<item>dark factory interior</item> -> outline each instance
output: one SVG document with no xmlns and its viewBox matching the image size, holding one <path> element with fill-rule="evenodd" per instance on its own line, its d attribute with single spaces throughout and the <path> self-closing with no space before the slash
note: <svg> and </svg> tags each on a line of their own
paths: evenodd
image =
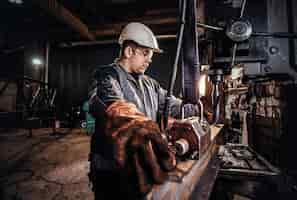
<svg viewBox="0 0 297 200">
<path fill-rule="evenodd" d="M 121 31 L 127 23 L 136 22 L 144 24 L 151 29 L 163 53 L 155 53 L 146 74 L 156 80 L 167 92 L 166 102 L 159 131 L 164 133 L 170 149 L 174 149 L 177 165 L 166 175 L 167 179 L 161 182 L 153 182 L 148 190 L 138 199 L 155 200 L 197 200 L 256 200 L 297 199 L 297 160 L 293 154 L 297 139 L 295 127 L 297 108 L 297 0 L 153 0 L 147 1 L 125 0 L 90 0 L 86 1 L 70 0 L 1 0 L 0 7 L 0 200 L 43 200 L 102 199 L 94 196 L 94 185 L 90 170 L 91 140 L 101 133 L 97 126 L 99 119 L 91 113 L 90 93 L 94 79 L 94 71 L 116 61 L 121 48 L 118 41 Z M 192 103 L 199 111 L 196 117 L 188 118 L 183 116 L 175 119 L 171 128 L 167 127 L 170 122 L 170 99 L 172 95 L 181 99 L 183 104 Z"/>
</svg>

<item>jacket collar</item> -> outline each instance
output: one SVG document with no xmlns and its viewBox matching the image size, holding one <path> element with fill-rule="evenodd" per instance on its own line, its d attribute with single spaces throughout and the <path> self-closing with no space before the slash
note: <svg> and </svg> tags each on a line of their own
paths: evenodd
<svg viewBox="0 0 297 200">
<path fill-rule="evenodd" d="M 116 63 L 114 63 L 115 66 L 120 68 L 122 73 L 126 76 L 127 79 L 134 82 L 135 83 L 137 83 L 137 81 L 133 75 L 132 77 L 131 73 L 128 73 L 120 64 Z M 139 77 L 141 80 L 144 76 L 145 75 L 140 75 Z"/>
</svg>

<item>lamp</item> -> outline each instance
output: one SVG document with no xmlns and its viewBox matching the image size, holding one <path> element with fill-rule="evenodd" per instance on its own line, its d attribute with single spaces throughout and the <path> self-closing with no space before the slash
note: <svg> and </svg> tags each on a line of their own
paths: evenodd
<svg viewBox="0 0 297 200">
<path fill-rule="evenodd" d="M 11 3 L 18 4 L 23 4 L 23 0 L 7 0 Z"/>
<path fill-rule="evenodd" d="M 41 64 L 43 63 L 41 58 L 37 57 L 33 57 L 32 60 L 32 64 L 35 66 L 43 65 Z"/>
</svg>

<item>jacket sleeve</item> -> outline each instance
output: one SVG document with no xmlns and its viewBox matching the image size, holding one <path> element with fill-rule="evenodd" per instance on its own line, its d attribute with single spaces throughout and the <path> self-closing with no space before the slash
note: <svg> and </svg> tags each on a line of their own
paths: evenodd
<svg viewBox="0 0 297 200">
<path fill-rule="evenodd" d="M 170 102 L 171 100 L 171 108 L 170 112 L 172 117 L 176 118 L 180 118 L 181 116 L 181 112 L 182 100 L 174 96 L 172 96 Z M 168 92 L 159 85 L 157 87 L 159 98 L 159 112 L 163 112 L 165 106 L 165 102 L 167 93 Z M 198 115 L 199 112 L 198 107 L 197 105 L 190 104 L 186 104 L 185 103 L 184 108 L 185 117 L 188 117 Z"/>
<path fill-rule="evenodd" d="M 117 77 L 116 73 L 110 70 L 106 72 L 107 71 L 103 68 L 95 71 L 94 74 L 92 82 L 92 88 L 89 89 L 89 95 L 90 113 L 96 118 L 101 117 L 101 115 L 108 106 L 109 105 L 115 101 L 119 100 L 123 100 L 123 93 L 118 80 Z"/>
</svg>

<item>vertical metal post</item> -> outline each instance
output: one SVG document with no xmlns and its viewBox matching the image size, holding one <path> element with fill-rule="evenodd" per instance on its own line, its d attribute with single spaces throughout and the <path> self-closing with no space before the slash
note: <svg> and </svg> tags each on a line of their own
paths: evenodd
<svg viewBox="0 0 297 200">
<path fill-rule="evenodd" d="M 46 49 L 45 62 L 45 66 L 44 64 L 45 68 L 44 71 L 45 75 L 44 78 L 44 82 L 46 83 L 45 87 L 47 88 L 48 87 L 47 83 L 48 85 L 48 80 L 49 64 L 49 58 L 50 44 L 48 41 L 46 44 Z"/>
<path fill-rule="evenodd" d="M 182 45 L 183 39 L 185 22 L 186 8 L 187 0 L 182 0 L 181 17 L 180 27 L 178 37 L 178 41 L 176 55 L 174 63 L 173 70 L 171 76 L 169 88 L 167 92 L 167 96 L 165 100 L 165 103 L 163 115 L 164 116 L 163 123 L 163 128 L 166 130 L 168 126 L 168 119 L 170 115 L 170 101 L 173 94 L 173 90 L 176 78 L 177 69 L 178 67 L 178 63 L 181 52 Z"/>
</svg>

